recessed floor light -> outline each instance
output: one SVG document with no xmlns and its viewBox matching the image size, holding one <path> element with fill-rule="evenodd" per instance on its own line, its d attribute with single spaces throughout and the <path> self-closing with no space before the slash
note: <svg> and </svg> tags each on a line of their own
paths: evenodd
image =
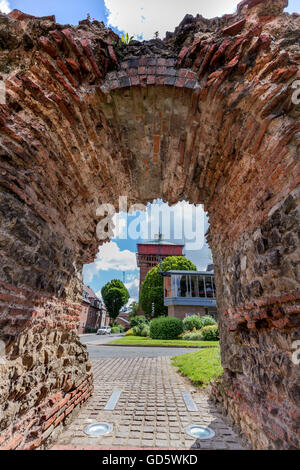
<svg viewBox="0 0 300 470">
<path fill-rule="evenodd" d="M 112 430 L 113 429 L 112 425 L 111 425 L 107 423 L 95 423 L 90 425 L 89 425 L 84 428 L 84 433 L 91 437 L 96 437 L 105 435 L 109 434 Z"/>
<path fill-rule="evenodd" d="M 185 429 L 185 432 L 190 436 L 196 439 L 200 439 L 204 440 L 205 439 L 211 439 L 215 436 L 215 432 L 211 429 L 205 426 L 199 425 L 191 425 Z"/>
</svg>

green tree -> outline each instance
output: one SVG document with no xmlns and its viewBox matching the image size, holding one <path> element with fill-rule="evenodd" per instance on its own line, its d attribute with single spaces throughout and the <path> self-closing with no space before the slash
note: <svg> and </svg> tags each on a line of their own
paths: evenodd
<svg viewBox="0 0 300 470">
<path fill-rule="evenodd" d="M 120 310 L 128 301 L 130 296 L 128 291 L 122 281 L 118 280 L 113 280 L 107 283 L 101 290 L 102 297 L 110 318 L 115 321 L 119 314 Z"/>
<path fill-rule="evenodd" d="M 130 306 L 130 311 L 128 315 L 129 316 L 129 320 L 133 317 L 137 316 L 138 314 L 138 302 L 134 301 Z"/>
<path fill-rule="evenodd" d="M 143 311 L 147 318 L 149 319 L 167 314 L 167 307 L 164 306 L 164 295 L 163 276 L 159 273 L 160 269 L 160 265 L 155 265 L 147 274 L 141 289 L 140 304 Z M 189 260 L 181 256 L 172 256 L 164 259 L 161 267 L 162 271 L 177 270 L 197 270 L 195 265 Z"/>
</svg>

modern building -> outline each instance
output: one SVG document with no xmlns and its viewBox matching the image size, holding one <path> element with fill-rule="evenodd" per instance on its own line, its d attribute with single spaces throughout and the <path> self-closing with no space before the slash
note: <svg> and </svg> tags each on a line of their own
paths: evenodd
<svg viewBox="0 0 300 470">
<path fill-rule="evenodd" d="M 213 271 L 178 271 L 175 270 L 162 273 L 164 277 L 164 305 L 168 307 L 168 315 L 183 319 L 188 316 L 197 314 L 200 315 L 210 315 L 217 319 L 216 296 L 216 292 Z"/>
<path fill-rule="evenodd" d="M 109 317 L 107 313 L 106 309 L 102 301 L 101 301 L 90 287 L 84 285 L 82 295 L 82 309 L 80 317 L 80 322 L 78 330 L 78 334 L 82 334 L 88 331 L 95 330 L 99 329 L 101 326 L 105 326 L 109 324 Z"/>
<path fill-rule="evenodd" d="M 184 256 L 182 252 L 185 245 L 181 245 L 163 241 L 160 233 L 159 239 L 137 244 L 137 264 L 140 269 L 140 274 L 139 295 L 141 291 L 142 284 L 148 272 L 161 261 L 165 258 L 171 256 Z"/>
</svg>

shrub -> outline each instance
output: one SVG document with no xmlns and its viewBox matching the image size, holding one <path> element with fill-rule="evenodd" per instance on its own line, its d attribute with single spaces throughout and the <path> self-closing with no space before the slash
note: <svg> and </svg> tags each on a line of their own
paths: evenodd
<svg viewBox="0 0 300 470">
<path fill-rule="evenodd" d="M 111 333 L 115 334 L 122 333 L 123 333 L 125 329 L 123 325 L 118 324 L 114 324 L 111 328 Z"/>
<path fill-rule="evenodd" d="M 217 324 L 216 320 L 211 316 L 207 315 L 203 316 L 193 315 L 194 316 L 186 317 L 183 321 L 183 327 L 184 331 L 191 331 L 194 329 L 198 330 L 205 326 L 209 326 Z"/>
<path fill-rule="evenodd" d="M 141 324 L 136 326 L 132 329 L 133 331 L 136 336 L 147 336 L 149 335 L 145 334 L 146 331 L 150 331 L 150 328 L 148 324 L 144 323 Z"/>
<path fill-rule="evenodd" d="M 140 336 L 141 330 L 142 330 L 144 325 L 139 325 L 132 328 L 132 329 L 134 333 L 135 336 Z"/>
<path fill-rule="evenodd" d="M 192 331 L 194 332 L 189 332 L 183 335 L 182 339 L 185 340 L 191 341 L 195 341 L 202 340 L 203 339 L 201 331 Z"/>
<path fill-rule="evenodd" d="M 195 328 L 197 329 L 201 329 L 203 325 L 202 324 L 201 317 L 197 315 L 193 315 L 193 316 L 186 317 L 183 321 L 183 327 L 184 331 L 191 331 Z"/>
<path fill-rule="evenodd" d="M 218 325 L 211 325 L 207 326 L 204 326 L 201 331 L 202 335 L 202 339 L 205 341 L 215 341 L 219 340 L 219 334 Z"/>
<path fill-rule="evenodd" d="M 111 328 L 111 333 L 113 334 L 117 334 L 121 332 L 119 326 L 115 326 Z"/>
<path fill-rule="evenodd" d="M 207 326 L 217 325 L 217 323 L 215 319 L 211 316 L 210 315 L 206 315 L 201 317 L 202 327 Z"/>
<path fill-rule="evenodd" d="M 183 332 L 183 327 L 182 320 L 174 317 L 159 317 L 152 320 L 150 324 L 150 335 L 152 339 L 175 339 Z"/>
<path fill-rule="evenodd" d="M 150 337 L 150 327 L 149 325 L 145 325 L 141 331 L 140 336 L 145 337 Z"/>
<path fill-rule="evenodd" d="M 125 334 L 125 336 L 135 336 L 135 334 L 133 330 L 131 329 L 129 329 Z"/>
<path fill-rule="evenodd" d="M 85 329 L 85 333 L 97 333 L 98 329 L 96 328 L 86 327 Z"/>
<path fill-rule="evenodd" d="M 133 328 L 137 326 L 145 325 L 146 324 L 148 325 L 149 323 L 145 316 L 138 315 L 140 316 L 135 316 L 130 319 L 130 327 Z"/>
</svg>

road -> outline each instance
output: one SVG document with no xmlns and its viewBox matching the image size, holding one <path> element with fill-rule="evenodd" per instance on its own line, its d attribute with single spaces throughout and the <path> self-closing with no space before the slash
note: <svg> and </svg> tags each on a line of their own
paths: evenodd
<svg viewBox="0 0 300 470">
<path fill-rule="evenodd" d="M 195 348 L 169 348 L 147 347 L 132 347 L 102 346 L 106 343 L 110 342 L 115 339 L 122 337 L 124 335 L 96 336 L 98 335 L 85 335 L 80 337 L 82 343 L 86 345 L 89 353 L 90 360 L 98 360 L 102 358 L 116 358 L 120 357 L 127 358 L 150 357 L 152 358 L 159 357 L 168 356 L 170 357 L 189 353 L 199 350 Z"/>
</svg>

